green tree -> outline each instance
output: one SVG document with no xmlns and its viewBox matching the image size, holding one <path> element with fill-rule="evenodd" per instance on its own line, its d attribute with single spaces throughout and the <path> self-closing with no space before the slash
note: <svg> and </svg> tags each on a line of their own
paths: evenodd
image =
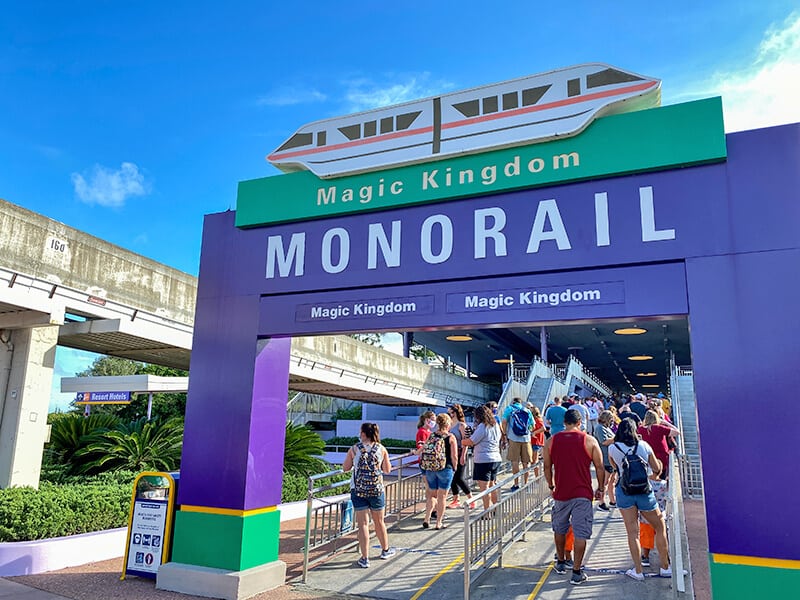
<svg viewBox="0 0 800 600">
<path fill-rule="evenodd" d="M 128 424 L 117 425 L 113 430 L 98 431 L 86 445 L 74 454 L 75 468 L 80 473 L 92 474 L 123 469 L 138 472 L 147 470 L 162 471 L 170 471 L 179 469 L 184 427 L 182 417 L 173 417 L 164 421 L 156 419 L 148 421 L 143 417 Z"/>
<path fill-rule="evenodd" d="M 284 451 L 284 473 L 306 477 L 310 475 L 324 472 L 330 469 L 329 464 L 319 457 L 324 454 L 324 442 L 321 437 L 307 426 L 300 426 L 287 423 L 286 428 L 286 437 Z"/>
<path fill-rule="evenodd" d="M 383 348 L 382 339 L 380 333 L 356 333 L 354 334 L 350 334 L 350 337 L 367 344 L 373 346 L 380 348 Z"/>
</svg>

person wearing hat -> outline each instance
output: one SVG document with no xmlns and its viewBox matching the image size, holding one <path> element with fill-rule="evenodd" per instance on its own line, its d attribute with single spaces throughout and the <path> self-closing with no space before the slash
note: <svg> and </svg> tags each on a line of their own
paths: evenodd
<svg viewBox="0 0 800 600">
<path fill-rule="evenodd" d="M 640 421 L 644 419 L 644 416 L 648 409 L 646 396 L 641 393 L 637 393 L 633 398 L 633 402 L 631 402 L 630 409 L 632 412 L 636 413 L 640 420 Z"/>
</svg>

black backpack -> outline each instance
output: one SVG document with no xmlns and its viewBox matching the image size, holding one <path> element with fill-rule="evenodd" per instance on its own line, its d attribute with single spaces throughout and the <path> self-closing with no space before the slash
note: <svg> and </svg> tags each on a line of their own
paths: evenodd
<svg viewBox="0 0 800 600">
<path fill-rule="evenodd" d="M 647 464 L 637 452 L 638 448 L 638 440 L 631 451 L 627 452 L 616 443 L 614 445 L 624 454 L 620 471 L 620 485 L 623 492 L 627 495 L 649 494 L 652 490 L 649 480 L 647 469 Z"/>
</svg>

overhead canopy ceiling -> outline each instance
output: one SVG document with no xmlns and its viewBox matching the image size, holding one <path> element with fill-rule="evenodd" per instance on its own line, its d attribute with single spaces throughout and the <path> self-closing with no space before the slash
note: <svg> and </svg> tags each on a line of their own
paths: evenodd
<svg viewBox="0 0 800 600">
<path fill-rule="evenodd" d="M 570 355 L 575 356 L 604 383 L 617 392 L 668 393 L 669 363 L 670 352 L 674 354 L 677 365 L 691 365 L 688 320 L 684 317 L 653 320 L 599 321 L 593 322 L 551 324 L 546 326 L 548 362 L 552 364 L 565 363 Z M 414 333 L 414 341 L 459 365 L 466 366 L 466 355 L 470 352 L 470 370 L 482 381 L 501 381 L 508 369 L 508 363 L 496 363 L 495 360 L 513 358 L 514 363 L 529 363 L 536 356 L 542 357 L 540 341 L 541 327 L 537 325 L 479 329 L 420 331 Z M 615 330 L 633 327 L 644 329 L 644 333 L 633 335 L 614 334 Z M 469 335 L 472 339 L 468 341 L 452 341 L 445 338 L 453 335 Z M 647 360 L 629 360 L 630 356 L 652 356 Z"/>
</svg>

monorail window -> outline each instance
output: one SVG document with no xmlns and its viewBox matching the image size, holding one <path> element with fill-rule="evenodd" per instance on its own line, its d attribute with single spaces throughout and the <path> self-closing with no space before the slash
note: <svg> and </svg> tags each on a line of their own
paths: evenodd
<svg viewBox="0 0 800 600">
<path fill-rule="evenodd" d="M 587 76 L 587 88 L 592 88 L 620 83 L 639 81 L 643 78 L 627 73 L 614 69 L 609 68 Z"/>
<path fill-rule="evenodd" d="M 575 79 L 571 79 L 567 81 L 567 88 L 568 96 L 572 97 L 580 95 L 581 91 L 580 86 L 580 79 L 576 78 Z"/>
<path fill-rule="evenodd" d="M 393 131 L 393 117 L 388 117 L 380 119 L 380 133 L 382 134 L 389 133 Z"/>
<path fill-rule="evenodd" d="M 364 137 L 368 137 L 375 136 L 377 132 L 377 122 L 373 120 L 374 121 L 369 121 L 364 123 Z"/>
<path fill-rule="evenodd" d="M 517 108 L 519 104 L 518 99 L 518 92 L 510 92 L 502 95 L 502 106 L 503 110 L 507 110 Z"/>
<path fill-rule="evenodd" d="M 498 99 L 497 96 L 483 98 L 483 114 L 486 114 L 498 112 Z"/>
<path fill-rule="evenodd" d="M 304 146 L 311 145 L 313 141 L 313 133 L 297 133 L 287 140 L 277 151 L 281 151 Z"/>
<path fill-rule="evenodd" d="M 396 120 L 396 131 L 402 131 L 408 129 L 421 113 L 423 111 L 416 111 L 414 112 L 397 115 Z"/>
<path fill-rule="evenodd" d="M 546 92 L 550 89 L 551 85 L 549 83 L 548 85 L 532 88 L 522 90 L 522 107 L 536 105 Z"/>
<path fill-rule="evenodd" d="M 317 147 L 326 145 L 326 134 L 327 132 L 323 130 L 323 131 L 318 132 L 317 137 Z"/>
<path fill-rule="evenodd" d="M 359 139 L 361 136 L 361 124 L 355 124 L 342 127 L 338 128 L 341 133 L 351 141 Z"/>
<path fill-rule="evenodd" d="M 480 105 L 478 99 L 459 103 L 453 105 L 453 107 L 466 117 L 474 117 L 480 115 Z"/>
</svg>

